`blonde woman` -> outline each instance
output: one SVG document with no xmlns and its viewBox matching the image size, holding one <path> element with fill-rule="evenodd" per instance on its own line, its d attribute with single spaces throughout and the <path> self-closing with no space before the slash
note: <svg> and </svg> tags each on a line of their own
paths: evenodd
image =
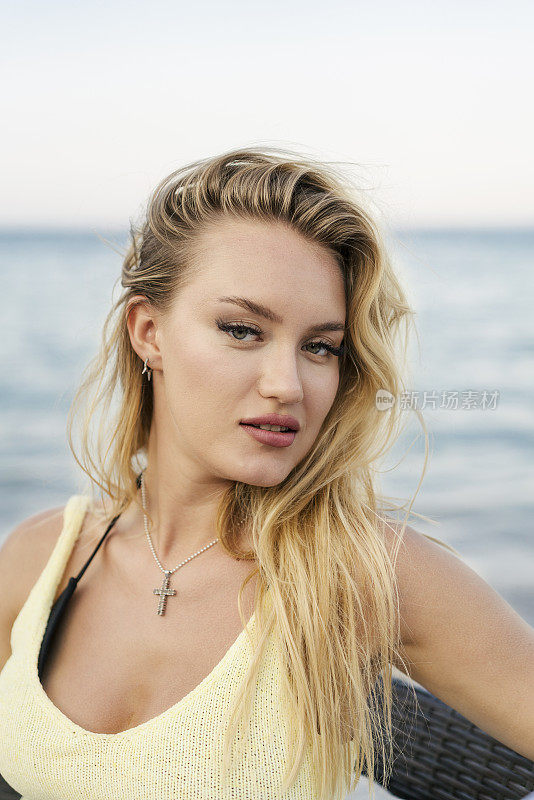
<svg viewBox="0 0 534 800">
<path fill-rule="evenodd" d="M 245 148 L 189 164 L 168 176 L 152 193 L 144 222 L 133 231 L 121 274 L 122 291 L 104 326 L 101 351 L 90 364 L 70 413 L 69 442 L 94 491 L 71 496 L 64 508 L 47 510 L 19 524 L 1 549 L 0 688 L 0 774 L 25 800 L 121 800 L 261 798 L 340 800 L 356 785 L 364 765 L 371 776 L 376 748 L 388 756 L 392 668 L 396 666 L 508 746 L 534 759 L 534 631 L 450 549 L 390 515 L 376 485 L 376 465 L 397 439 L 401 412 L 377 410 L 376 393 L 383 388 L 398 397 L 404 389 L 405 336 L 412 313 L 388 257 L 378 226 L 342 173 L 287 150 Z M 80 444 L 74 444 L 72 426 L 80 418 Z M 381 681 L 383 703 L 371 703 Z"/>
</svg>

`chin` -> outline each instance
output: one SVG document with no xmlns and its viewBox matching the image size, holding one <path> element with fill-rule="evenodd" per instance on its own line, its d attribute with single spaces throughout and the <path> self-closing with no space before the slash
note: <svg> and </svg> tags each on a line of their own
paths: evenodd
<svg viewBox="0 0 534 800">
<path fill-rule="evenodd" d="M 251 480 L 250 483 L 267 488 L 276 486 L 283 482 L 287 477 L 291 469 L 285 469 L 282 471 L 275 471 L 275 473 L 265 474 L 259 476 L 257 480 Z"/>
<path fill-rule="evenodd" d="M 284 469 L 285 470 L 268 468 L 264 466 L 256 470 L 246 469 L 238 474 L 234 474 L 230 479 L 236 481 L 246 484 L 268 488 L 278 485 L 286 478 L 290 470 Z"/>
</svg>

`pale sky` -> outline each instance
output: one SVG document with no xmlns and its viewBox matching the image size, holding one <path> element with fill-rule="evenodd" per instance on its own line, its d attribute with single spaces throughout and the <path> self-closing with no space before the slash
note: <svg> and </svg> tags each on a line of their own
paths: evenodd
<svg viewBox="0 0 534 800">
<path fill-rule="evenodd" d="M 353 162 L 352 173 L 394 226 L 530 226 L 534 225 L 533 76 L 534 3 L 529 0 L 365 0 L 295 0 L 203 2 L 112 0 L 22 0 L 4 5 L 1 17 L 2 118 L 0 157 L 1 170 L 0 225 L 45 227 L 124 226 L 139 213 L 155 183 L 182 164 L 239 146 L 256 145 L 286 146 L 323 159 Z"/>
</svg>

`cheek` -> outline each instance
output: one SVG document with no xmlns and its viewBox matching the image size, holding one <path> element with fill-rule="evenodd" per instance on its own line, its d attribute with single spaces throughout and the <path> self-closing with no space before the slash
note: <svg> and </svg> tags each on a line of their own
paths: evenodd
<svg viewBox="0 0 534 800">
<path fill-rule="evenodd" d="M 319 379 L 316 373 L 307 381 L 303 385 L 305 412 L 307 423 L 308 431 L 312 441 L 314 441 L 320 430 L 322 425 L 334 402 L 337 392 L 339 384 L 339 374 L 337 370 L 330 371 L 325 367 L 324 372 Z"/>
<path fill-rule="evenodd" d="M 308 408 L 312 408 L 314 413 L 317 417 L 326 416 L 334 401 L 339 385 L 339 373 L 335 366 L 331 368 L 325 366 L 320 369 L 315 368 L 314 370 L 303 377 L 303 388 L 304 398 Z"/>
<path fill-rule="evenodd" d="M 175 414 L 181 411 L 186 413 L 189 420 L 200 419 L 203 427 L 221 426 L 221 418 L 226 419 L 225 409 L 230 411 L 236 407 L 235 398 L 243 389 L 242 377 L 237 370 L 237 359 L 229 358 L 224 349 L 214 347 L 211 342 L 203 342 L 193 346 L 181 346 L 174 349 L 166 360 L 165 371 L 165 381 L 167 396 Z"/>
</svg>

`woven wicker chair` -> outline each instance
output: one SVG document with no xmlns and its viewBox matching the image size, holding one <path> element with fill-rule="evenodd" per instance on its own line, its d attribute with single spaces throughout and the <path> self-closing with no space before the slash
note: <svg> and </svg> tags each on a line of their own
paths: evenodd
<svg viewBox="0 0 534 800">
<path fill-rule="evenodd" d="M 394 759 L 392 773 L 386 789 L 394 797 L 410 800 L 518 800 L 534 790 L 534 763 L 503 745 L 423 688 L 416 685 L 412 687 L 404 680 L 394 677 L 392 683 L 393 698 L 392 715 Z M 377 752 L 374 777 L 384 787 L 383 762 Z M 413 695 L 415 689 L 418 705 L 417 711 Z M 377 694 L 378 704 L 381 696 L 379 683 Z"/>
</svg>

